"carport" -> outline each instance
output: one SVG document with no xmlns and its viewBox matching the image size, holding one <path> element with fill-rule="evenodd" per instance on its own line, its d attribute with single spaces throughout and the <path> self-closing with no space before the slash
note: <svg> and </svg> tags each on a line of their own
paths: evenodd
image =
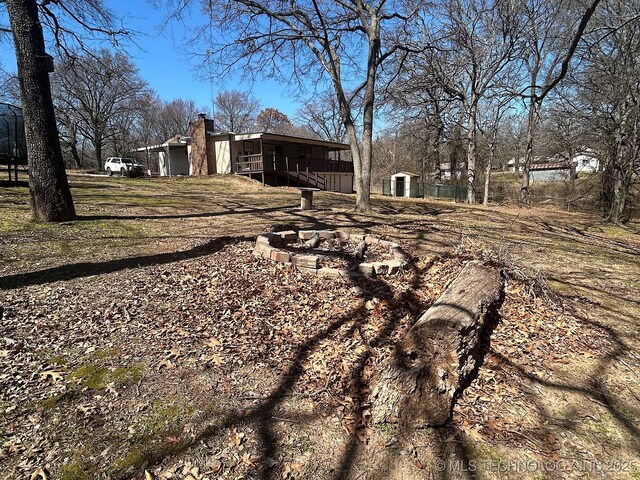
<svg viewBox="0 0 640 480">
<path fill-rule="evenodd" d="M 165 142 L 161 144 L 142 147 L 132 150 L 132 152 L 145 152 L 148 160 L 150 153 L 158 153 L 159 172 L 160 176 L 190 175 L 192 173 L 189 160 L 191 147 L 189 136 L 176 135 Z"/>
</svg>

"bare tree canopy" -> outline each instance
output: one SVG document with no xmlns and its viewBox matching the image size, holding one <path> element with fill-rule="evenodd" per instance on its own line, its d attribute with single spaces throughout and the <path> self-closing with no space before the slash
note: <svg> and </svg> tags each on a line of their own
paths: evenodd
<svg viewBox="0 0 640 480">
<path fill-rule="evenodd" d="M 117 138 L 122 128 L 131 128 L 139 114 L 139 105 L 147 89 L 147 85 L 140 77 L 136 68 L 124 54 L 111 52 L 105 49 L 91 54 L 76 54 L 63 62 L 58 71 L 52 76 L 54 96 L 60 122 L 64 127 L 62 131 L 71 134 L 71 139 L 77 134 L 89 140 L 93 146 L 97 168 L 102 170 L 103 148 L 107 143 Z"/>
<path fill-rule="evenodd" d="M 292 134 L 293 126 L 287 115 L 274 108 L 265 108 L 256 116 L 256 126 L 258 130 L 266 132 L 284 134 Z"/>
<path fill-rule="evenodd" d="M 236 90 L 219 92 L 215 99 L 215 112 L 214 119 L 217 130 L 231 132 L 246 132 L 252 129 L 255 124 L 255 119 L 259 106 L 259 102 L 254 98 L 250 94 Z"/>
<path fill-rule="evenodd" d="M 345 127 L 342 121 L 340 110 L 335 94 L 331 91 L 325 90 L 325 91 L 304 102 L 303 105 L 297 112 L 298 121 L 305 127 L 311 131 L 320 138 L 332 141 L 344 142 L 346 140 Z"/>
</svg>

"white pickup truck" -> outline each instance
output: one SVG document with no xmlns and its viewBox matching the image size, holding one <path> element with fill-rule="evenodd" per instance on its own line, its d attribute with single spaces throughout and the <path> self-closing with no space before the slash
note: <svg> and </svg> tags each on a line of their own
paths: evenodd
<svg viewBox="0 0 640 480">
<path fill-rule="evenodd" d="M 144 175 L 144 169 L 143 165 L 136 163 L 132 158 L 114 157 L 108 157 L 105 166 L 105 170 L 108 175 L 111 176 L 115 173 L 124 176 L 128 176 L 132 177 Z"/>
</svg>

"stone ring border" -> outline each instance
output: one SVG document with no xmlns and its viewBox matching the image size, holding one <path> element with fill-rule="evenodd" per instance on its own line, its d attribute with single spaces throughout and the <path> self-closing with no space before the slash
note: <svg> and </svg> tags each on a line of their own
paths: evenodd
<svg viewBox="0 0 640 480">
<path fill-rule="evenodd" d="M 354 234 L 342 231 L 326 230 L 302 230 L 297 233 L 291 229 L 286 231 L 265 233 L 257 237 L 253 254 L 255 256 L 292 266 L 302 273 L 321 276 L 352 278 L 357 277 L 373 277 L 377 275 L 393 275 L 402 272 L 408 263 L 409 257 L 398 243 L 383 240 L 368 234 Z M 320 267 L 320 257 L 316 255 L 302 254 L 295 254 L 277 247 L 283 243 L 309 239 L 317 233 L 324 240 L 334 239 L 340 242 L 346 242 L 350 240 L 360 241 L 364 240 L 366 244 L 377 244 L 389 248 L 392 258 L 388 260 L 377 262 L 363 262 L 358 265 L 357 270 L 351 270 L 336 268 Z"/>
</svg>

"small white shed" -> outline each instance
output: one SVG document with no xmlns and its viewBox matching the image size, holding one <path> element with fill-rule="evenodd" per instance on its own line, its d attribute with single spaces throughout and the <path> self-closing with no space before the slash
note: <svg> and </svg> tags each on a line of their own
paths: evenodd
<svg viewBox="0 0 640 480">
<path fill-rule="evenodd" d="M 398 173 L 391 175 L 391 195 L 397 197 L 411 197 L 411 193 L 412 191 L 416 192 L 418 188 L 418 183 L 420 176 L 416 174 L 408 172 L 398 172 Z"/>
</svg>

